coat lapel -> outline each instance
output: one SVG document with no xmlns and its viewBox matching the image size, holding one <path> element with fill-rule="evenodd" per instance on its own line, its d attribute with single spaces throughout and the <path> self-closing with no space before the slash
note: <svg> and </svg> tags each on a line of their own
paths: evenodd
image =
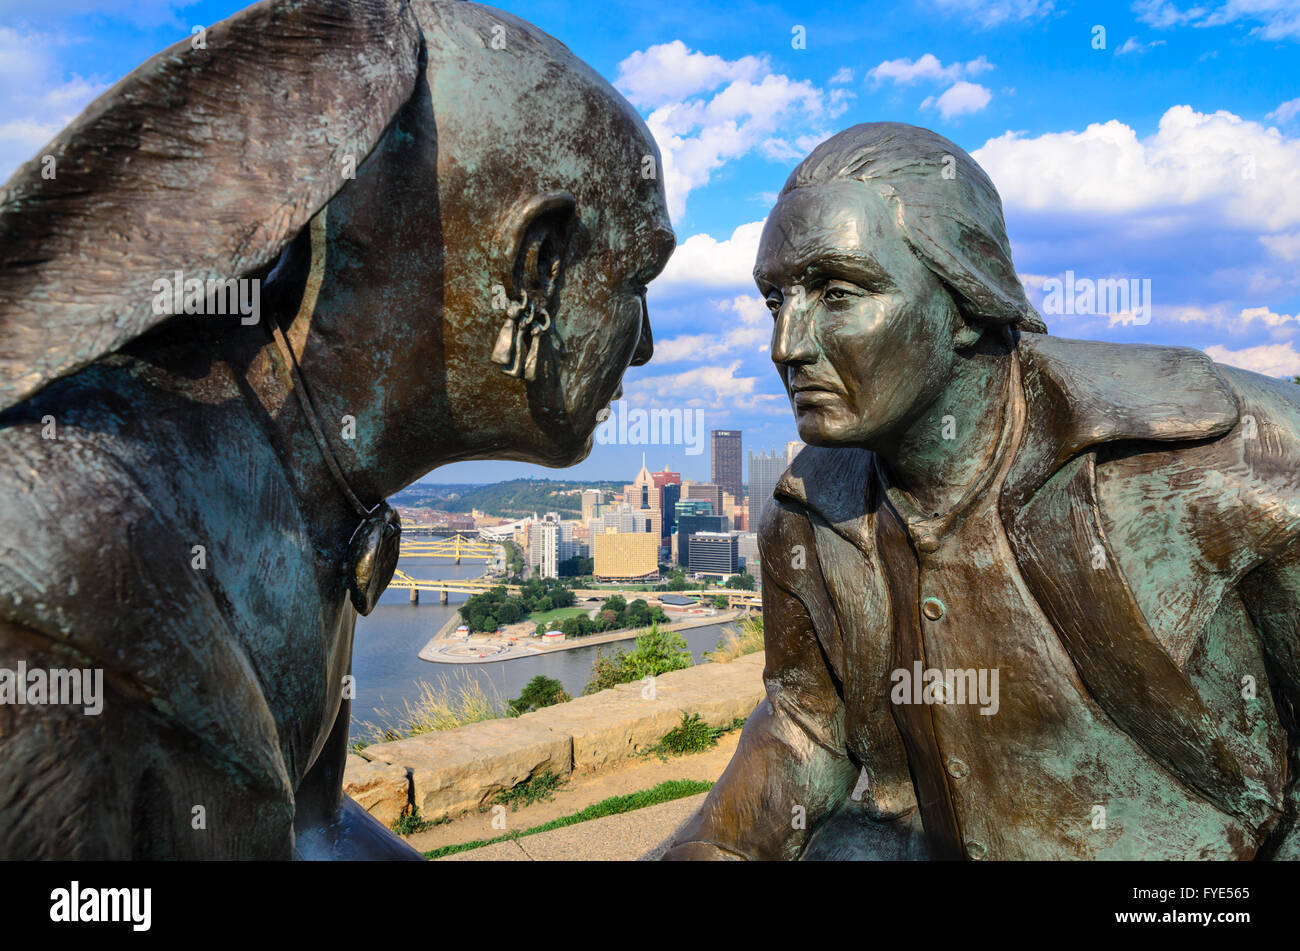
<svg viewBox="0 0 1300 951">
<path fill-rule="evenodd" d="M 1239 411 L 1231 391 L 1205 354 L 1188 349 L 1078 341 L 1026 333 L 1019 346 L 1028 414 L 1024 436 L 998 501 L 1018 565 L 1030 589 L 1059 634 L 1083 682 L 1106 713 L 1158 761 L 1221 808 L 1260 828 L 1272 809 L 1263 796 L 1253 794 L 1197 693 L 1158 641 L 1136 603 L 1101 528 L 1095 490 L 1095 447 L 1114 441 L 1175 442 L 1220 437 L 1237 423 Z M 863 449 L 809 448 L 800 453 L 774 493 L 807 506 L 884 571 L 894 609 L 891 653 L 897 659 L 908 653 L 907 623 L 898 614 L 916 610 L 903 589 L 915 564 L 903 528 L 877 515 L 879 488 L 873 454 Z M 926 824 L 947 831 L 949 823 L 932 805 Z M 923 751 L 908 749 L 915 770 L 929 762 Z M 922 767 L 917 781 L 936 779 Z"/>
</svg>

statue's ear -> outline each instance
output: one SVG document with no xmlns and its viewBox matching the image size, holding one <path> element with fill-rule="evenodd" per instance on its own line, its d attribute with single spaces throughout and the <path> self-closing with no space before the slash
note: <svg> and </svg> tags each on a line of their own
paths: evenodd
<svg viewBox="0 0 1300 951">
<path fill-rule="evenodd" d="M 501 235 L 501 260 L 510 268 L 506 288 L 512 299 L 520 299 L 526 293 L 530 299 L 552 302 L 563 282 L 563 272 L 576 228 L 576 199 L 567 191 L 551 191 L 537 194 L 518 204 L 507 216 Z"/>
<path fill-rule="evenodd" d="M 94 102 L 35 157 L 17 170 L 0 192 L 0 409 L 22 401 L 48 383 L 114 350 L 167 317 L 153 313 L 154 282 L 182 271 L 185 279 L 235 279 L 266 266 L 352 176 L 416 86 L 422 35 L 406 0 L 264 0 L 151 58 Z"/>
</svg>

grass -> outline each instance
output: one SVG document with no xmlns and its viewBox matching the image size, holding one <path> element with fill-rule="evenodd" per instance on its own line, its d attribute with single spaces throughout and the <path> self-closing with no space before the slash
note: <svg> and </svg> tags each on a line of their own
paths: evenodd
<svg viewBox="0 0 1300 951">
<path fill-rule="evenodd" d="M 370 733 L 350 745 L 355 751 L 371 743 L 388 742 L 428 733 L 451 729 L 471 723 L 510 716 L 508 704 L 495 690 L 489 694 L 478 680 L 467 671 L 458 671 L 454 676 L 440 678 L 436 685 L 423 680 L 419 681 L 420 693 L 415 702 L 405 701 L 403 710 L 395 715 L 386 709 L 375 710 L 382 721 L 378 724 L 363 720 L 359 725 Z"/>
<path fill-rule="evenodd" d="M 446 846 L 423 853 L 429 859 L 435 859 L 496 843 L 525 837 L 595 819 L 624 813 L 708 791 L 713 786 L 712 782 L 693 780 L 668 780 L 649 789 L 626 795 L 611 797 L 591 805 L 575 813 L 520 831 L 493 838 Z"/>
<path fill-rule="evenodd" d="M 568 780 L 547 770 L 499 794 L 495 800 L 495 804 L 508 805 L 515 811 L 521 806 L 528 806 L 540 801 L 549 801 L 553 799 L 555 791 Z"/>
<path fill-rule="evenodd" d="M 755 615 L 741 619 L 738 623 L 739 633 L 734 629 L 728 629 L 725 638 L 719 641 L 716 649 L 705 654 L 709 662 L 726 663 L 752 653 L 764 650 L 764 637 L 762 615 Z"/>
<path fill-rule="evenodd" d="M 409 806 L 393 824 L 391 829 L 399 835 L 409 835 L 425 831 L 436 826 L 451 821 L 446 817 L 436 820 L 428 820 L 421 817 L 418 808 Z"/>
<path fill-rule="evenodd" d="M 562 621 L 570 617 L 587 615 L 588 608 L 580 607 L 557 608 L 544 612 L 535 612 L 529 615 L 525 620 L 542 625 L 555 620 Z"/>
<path fill-rule="evenodd" d="M 744 718 L 737 718 L 725 727 L 711 727 L 701 719 L 699 714 L 688 714 L 683 713 L 681 723 L 668 732 L 659 742 L 645 749 L 641 755 L 657 755 L 661 761 L 666 762 L 668 757 L 684 755 L 706 751 L 716 746 L 720 737 L 727 733 L 743 727 L 746 722 Z"/>
</svg>

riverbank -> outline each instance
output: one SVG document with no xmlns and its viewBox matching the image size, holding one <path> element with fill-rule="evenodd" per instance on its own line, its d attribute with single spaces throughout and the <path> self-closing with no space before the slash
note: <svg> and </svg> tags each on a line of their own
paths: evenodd
<svg viewBox="0 0 1300 951">
<path fill-rule="evenodd" d="M 524 643 L 508 636 L 486 635 L 453 636 L 459 618 L 455 616 L 449 620 L 418 653 L 419 658 L 431 663 L 452 664 L 470 664 L 487 663 L 535 656 L 629 640 L 633 639 L 645 631 L 644 627 L 634 628 L 581 637 L 568 637 L 553 643 L 542 642 L 539 637 Z M 705 615 L 660 625 L 661 630 L 681 631 L 731 622 L 748 613 L 743 610 L 722 610 L 710 615 Z"/>
</svg>

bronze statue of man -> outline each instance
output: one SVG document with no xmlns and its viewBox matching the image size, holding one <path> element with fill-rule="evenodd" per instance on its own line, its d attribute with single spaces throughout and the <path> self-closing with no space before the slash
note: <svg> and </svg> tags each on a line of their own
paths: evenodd
<svg viewBox="0 0 1300 951">
<path fill-rule="evenodd" d="M 789 394 L 804 449 L 776 487 L 774 504 L 760 528 L 768 697 L 749 718 L 732 763 L 668 854 L 669 858 L 1234 859 L 1298 857 L 1296 719 L 1300 696 L 1300 387 L 1212 362 L 1198 350 L 1048 337 L 1014 272 L 998 194 L 978 164 L 952 142 L 912 125 L 875 123 L 853 127 L 820 144 L 789 178 L 764 228 L 754 274 L 775 319 L 770 353 Z"/>
<path fill-rule="evenodd" d="M 419 858 L 340 792 L 348 729 L 353 628 L 392 577 L 398 524 L 382 500 L 443 463 L 499 457 L 564 467 L 587 456 L 599 412 L 619 391 L 623 372 L 653 352 L 643 294 L 674 247 L 652 137 L 632 107 L 562 45 L 514 16 L 477 4 L 419 0 L 265 0 L 153 58 L 116 85 L 7 182 L 0 196 L 0 670 L 102 671 L 101 710 L 56 703 L 0 704 L 0 858 Z"/>
</svg>

